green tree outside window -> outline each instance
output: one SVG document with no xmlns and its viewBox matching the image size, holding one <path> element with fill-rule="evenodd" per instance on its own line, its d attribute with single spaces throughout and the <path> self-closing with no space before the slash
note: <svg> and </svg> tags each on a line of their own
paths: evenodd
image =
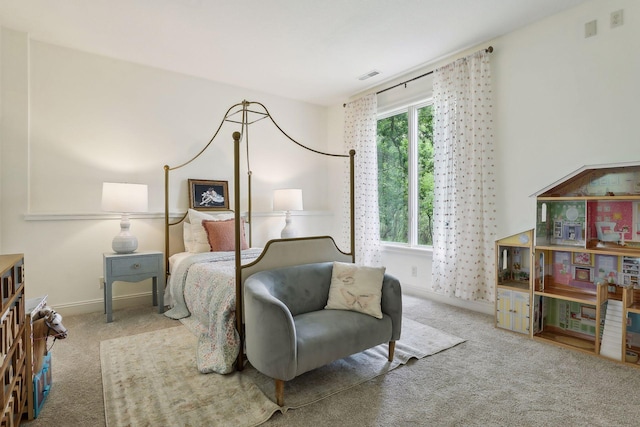
<svg viewBox="0 0 640 427">
<path fill-rule="evenodd" d="M 380 239 L 385 242 L 425 245 L 432 245 L 433 185 L 433 113 L 431 104 L 417 107 L 411 107 L 401 112 L 379 119 L 377 129 L 379 206 L 380 220 Z M 415 196 L 410 195 L 410 180 L 415 180 L 417 191 Z M 412 230 L 417 230 L 417 241 L 411 241 Z M 411 161 L 416 163 L 415 173 L 410 167 Z M 410 212 L 410 206 L 415 206 L 416 212 Z M 411 135 L 415 135 L 415 141 L 411 141 Z M 411 131 L 409 126 L 416 126 Z M 415 202 L 409 202 L 415 197 Z"/>
</svg>

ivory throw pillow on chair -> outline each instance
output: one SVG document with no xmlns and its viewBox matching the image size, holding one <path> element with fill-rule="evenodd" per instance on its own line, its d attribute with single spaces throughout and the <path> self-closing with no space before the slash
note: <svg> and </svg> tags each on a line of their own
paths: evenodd
<svg viewBox="0 0 640 427">
<path fill-rule="evenodd" d="M 385 272 L 385 267 L 374 267 L 360 266 L 348 263 L 334 262 L 328 300 L 325 309 L 339 309 L 355 311 L 370 315 L 378 319 L 382 318 L 381 306 L 382 284 Z"/>
</svg>

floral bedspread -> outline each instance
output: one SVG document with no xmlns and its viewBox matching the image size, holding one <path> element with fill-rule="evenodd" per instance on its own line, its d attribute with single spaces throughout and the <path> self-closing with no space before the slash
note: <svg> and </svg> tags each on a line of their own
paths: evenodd
<svg viewBox="0 0 640 427">
<path fill-rule="evenodd" d="M 240 349 L 239 336 L 236 329 L 235 284 L 235 252 L 209 252 L 194 254 L 180 263 L 170 277 L 169 285 L 174 304 L 172 308 L 164 314 L 170 318 L 179 319 L 198 336 L 198 340 L 196 357 L 198 370 L 203 373 L 214 372 L 224 374 L 233 372 L 234 364 Z M 250 262 L 261 253 L 261 249 L 250 249 L 242 252 L 242 264 Z"/>
</svg>

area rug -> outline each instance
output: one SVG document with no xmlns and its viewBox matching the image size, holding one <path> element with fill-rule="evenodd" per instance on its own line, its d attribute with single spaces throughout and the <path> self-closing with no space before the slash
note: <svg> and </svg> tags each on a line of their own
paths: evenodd
<svg viewBox="0 0 640 427">
<path fill-rule="evenodd" d="M 168 425 L 175 426 L 194 426 L 201 425 L 246 427 L 259 425 L 267 420 L 277 411 L 285 412 L 289 409 L 302 407 L 360 384 L 405 364 L 412 359 L 420 359 L 460 344 L 465 340 L 405 318 L 403 322 L 402 338 L 396 344 L 394 362 L 387 362 L 387 345 L 382 345 L 322 367 L 285 383 L 285 407 L 275 405 L 273 380 L 262 375 L 249 365 L 242 372 L 225 375 L 199 373 L 196 368 L 195 353 L 197 338 L 184 326 L 180 326 L 101 342 L 100 349 L 106 421 L 107 427 Z"/>
</svg>

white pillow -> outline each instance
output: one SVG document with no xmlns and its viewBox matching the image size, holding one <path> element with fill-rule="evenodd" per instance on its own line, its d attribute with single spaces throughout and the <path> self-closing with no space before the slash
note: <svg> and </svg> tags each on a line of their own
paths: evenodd
<svg viewBox="0 0 640 427">
<path fill-rule="evenodd" d="M 382 285 L 385 272 L 385 267 L 376 267 L 358 266 L 354 264 L 346 263 L 334 262 L 328 300 L 325 309 L 338 309 L 356 311 L 381 319 L 382 317 L 381 307 Z"/>
<path fill-rule="evenodd" d="M 236 216 L 232 213 L 206 214 L 189 208 L 188 213 L 189 225 L 185 222 L 183 225 L 184 229 L 190 228 L 191 238 L 189 245 L 190 249 L 187 249 L 187 242 L 185 239 L 185 250 L 195 253 L 206 252 L 212 251 L 211 249 L 206 231 L 202 224 L 203 219 L 204 220 L 222 221 L 232 219 Z"/>
<path fill-rule="evenodd" d="M 191 224 L 185 221 L 184 223 L 183 221 L 183 233 L 184 247 L 186 252 L 193 252 L 194 243 L 191 228 Z"/>
</svg>

